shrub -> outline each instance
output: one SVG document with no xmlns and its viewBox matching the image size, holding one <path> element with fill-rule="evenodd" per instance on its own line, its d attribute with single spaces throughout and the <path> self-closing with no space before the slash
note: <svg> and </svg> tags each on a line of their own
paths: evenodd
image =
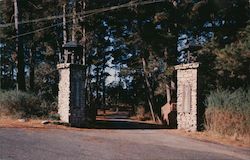
<svg viewBox="0 0 250 160">
<path fill-rule="evenodd" d="M 247 90 L 239 89 L 233 92 L 232 92 L 228 90 L 219 90 L 211 92 L 209 96 L 207 96 L 206 100 L 206 104 L 207 108 L 205 113 L 206 121 L 206 129 L 212 131 L 216 132 L 220 134 L 232 136 L 234 135 L 245 136 L 245 135 L 249 136 L 250 130 L 250 89 Z"/>
<path fill-rule="evenodd" d="M 51 65 L 47 63 L 42 63 L 38 65 L 38 66 L 35 70 L 35 87 L 34 92 L 38 95 L 41 100 L 46 100 L 46 102 L 50 102 L 50 103 L 54 102 L 57 96 L 58 92 L 58 78 L 59 78 L 57 70 Z"/>
<path fill-rule="evenodd" d="M 141 105 L 140 104 L 137 108 L 136 106 L 136 110 L 135 117 L 136 119 L 142 121 L 152 120 L 152 117 L 151 112 L 146 112 L 145 107 Z"/>
<path fill-rule="evenodd" d="M 6 116 L 14 118 L 23 118 L 38 117 L 47 116 L 50 110 L 49 111 L 50 106 L 44 104 L 46 104 L 46 103 L 41 101 L 38 97 L 32 94 L 24 92 L 18 91 L 0 91 L 0 116 Z"/>
<path fill-rule="evenodd" d="M 142 106 L 138 106 L 136 109 L 136 116 L 138 120 L 143 120 L 144 118 L 145 112 L 145 108 Z"/>
</svg>

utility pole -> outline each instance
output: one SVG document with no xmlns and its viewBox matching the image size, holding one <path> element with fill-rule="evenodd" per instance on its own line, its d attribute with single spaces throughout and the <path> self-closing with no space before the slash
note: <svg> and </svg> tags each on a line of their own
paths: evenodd
<svg viewBox="0 0 250 160">
<path fill-rule="evenodd" d="M 21 34 L 21 28 L 19 22 L 21 19 L 20 5 L 19 6 L 20 0 L 14 0 L 14 15 L 15 21 L 16 39 L 16 44 L 17 62 L 17 67 L 18 71 L 17 76 L 17 89 L 20 90 L 24 91 L 26 90 L 25 77 L 24 58 L 23 45 L 21 37 L 18 36 Z"/>
</svg>

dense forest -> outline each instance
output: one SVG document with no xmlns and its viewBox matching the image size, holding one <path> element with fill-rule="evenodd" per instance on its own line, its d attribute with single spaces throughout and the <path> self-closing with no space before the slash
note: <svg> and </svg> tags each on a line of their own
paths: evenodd
<svg viewBox="0 0 250 160">
<path fill-rule="evenodd" d="M 174 66 L 181 63 L 200 62 L 204 96 L 208 94 L 213 90 L 219 89 L 227 89 L 233 91 L 239 88 L 249 88 L 250 76 L 250 20 L 249 0 L 129 0 L 49 0 L 15 0 L 16 4 L 8 0 L 1 0 L 0 5 L 0 85 L 2 90 L 20 90 L 36 94 L 49 105 L 57 101 L 58 83 L 58 75 L 56 67 L 63 52 L 62 46 L 65 41 L 76 41 L 84 47 L 83 53 L 85 57 L 86 73 L 86 104 L 91 107 L 92 105 L 105 106 L 109 104 L 124 105 L 135 107 L 142 105 L 148 112 L 151 106 L 157 114 L 160 110 L 160 107 L 167 102 L 167 87 L 174 88 L 176 79 Z M 174 93 L 171 100 L 175 102 Z M 19 21 L 17 25 L 14 20 Z"/>
</svg>

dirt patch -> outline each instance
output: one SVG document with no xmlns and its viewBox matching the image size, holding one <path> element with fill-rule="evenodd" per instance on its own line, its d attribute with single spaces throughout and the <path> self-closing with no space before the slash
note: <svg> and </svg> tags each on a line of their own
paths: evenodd
<svg viewBox="0 0 250 160">
<path fill-rule="evenodd" d="M 250 140 L 248 138 L 242 139 L 244 138 L 240 138 L 229 136 L 224 136 L 214 133 L 206 131 L 200 132 L 189 132 L 182 130 L 171 130 L 170 132 L 173 134 L 177 134 L 183 136 L 200 140 L 200 141 L 209 142 L 220 144 L 229 145 L 229 146 L 244 147 L 250 148 Z"/>
<path fill-rule="evenodd" d="M 29 119 L 24 122 L 21 121 L 17 119 L 3 118 L 1 118 L 0 121 L 0 128 L 18 128 L 35 129 L 51 129 L 49 128 L 54 129 L 52 128 L 56 129 L 58 128 L 62 129 L 66 129 L 70 127 L 63 126 L 61 125 L 49 124 L 44 124 L 46 125 L 42 124 L 42 121 L 44 120 L 34 119 Z"/>
<path fill-rule="evenodd" d="M 0 129 L 3 128 L 20 128 L 30 130 L 36 130 L 47 131 L 51 129 L 56 129 L 72 131 L 87 131 L 92 129 L 86 128 L 77 128 L 64 125 L 59 125 L 55 123 L 52 123 L 54 121 L 50 121 L 51 123 L 47 124 L 43 124 L 41 123 L 45 120 L 37 119 L 28 119 L 27 121 L 23 122 L 21 122 L 17 119 L 4 118 L 0 118 Z"/>
<path fill-rule="evenodd" d="M 0 119 L 0 128 L 17 128 L 30 127 L 32 126 L 34 128 L 43 128 L 46 127 L 41 124 L 41 120 L 28 120 L 25 122 L 21 122 L 16 119 L 15 119 L 4 118 Z"/>
</svg>

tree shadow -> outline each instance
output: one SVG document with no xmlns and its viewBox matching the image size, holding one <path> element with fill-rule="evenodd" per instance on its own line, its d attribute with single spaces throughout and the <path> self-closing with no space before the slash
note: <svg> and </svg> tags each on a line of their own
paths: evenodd
<svg viewBox="0 0 250 160">
<path fill-rule="evenodd" d="M 171 122 L 168 126 L 166 123 L 162 124 L 152 123 L 153 122 L 142 121 L 131 119 L 128 112 L 126 111 L 120 111 L 118 112 L 106 112 L 106 114 L 99 112 L 99 113 L 96 117 L 96 119 L 95 124 L 91 125 L 90 129 L 91 128 L 100 129 L 174 129 L 176 128 L 175 121 L 172 121 L 177 118 L 176 117 L 175 113 L 173 113 L 169 115 L 170 121 Z"/>
<path fill-rule="evenodd" d="M 94 126 L 94 128 L 99 129 L 169 129 L 171 128 L 165 125 L 157 124 L 153 124 L 144 122 L 140 122 L 131 120 L 121 119 L 110 119 L 106 120 L 96 120 L 96 122 Z"/>
</svg>

